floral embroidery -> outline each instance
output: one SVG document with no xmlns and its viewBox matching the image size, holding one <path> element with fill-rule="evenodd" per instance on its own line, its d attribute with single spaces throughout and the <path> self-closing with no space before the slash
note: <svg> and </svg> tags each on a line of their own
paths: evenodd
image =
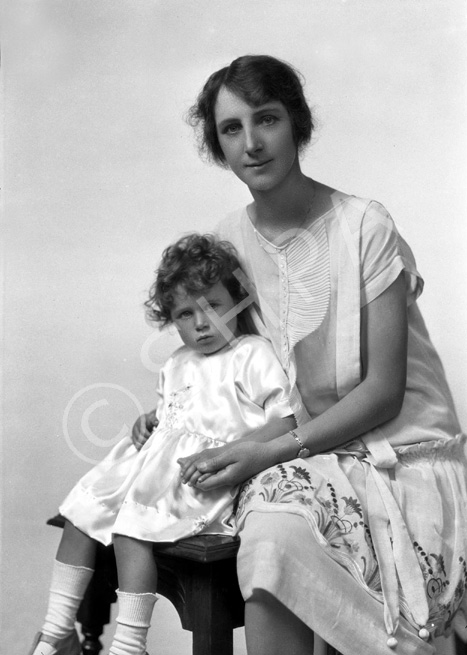
<svg viewBox="0 0 467 655">
<path fill-rule="evenodd" d="M 239 497 L 236 519 L 240 522 L 250 503 L 262 502 L 274 504 L 281 503 L 296 504 L 311 514 L 319 531 L 325 538 L 337 559 L 350 557 L 359 568 L 366 583 L 372 590 L 381 591 L 380 579 L 369 528 L 364 520 L 362 507 L 358 499 L 349 495 L 339 497 L 333 485 L 329 482 L 318 481 L 316 486 L 312 481 L 312 472 L 304 466 L 279 464 L 245 483 Z"/>
<path fill-rule="evenodd" d="M 445 592 L 449 590 L 450 582 L 447 577 L 444 559 L 442 554 L 428 553 L 417 541 L 413 541 L 413 545 L 418 558 L 425 582 L 425 586 L 429 609 L 429 623 L 435 626 L 434 636 L 442 635 L 451 622 L 465 592 L 467 583 L 467 570 L 466 563 L 463 557 L 459 557 L 459 562 L 463 569 L 463 578 L 458 581 L 452 598 L 450 602 L 446 602 Z"/>
<path fill-rule="evenodd" d="M 264 485 L 271 484 L 280 480 L 280 476 L 279 475 L 275 473 L 270 472 L 261 478 L 260 483 Z"/>
<path fill-rule="evenodd" d="M 330 556 L 344 566 L 354 575 L 357 566 L 367 587 L 374 592 L 381 593 L 381 580 L 374 547 L 363 506 L 348 485 L 341 495 L 329 480 L 304 465 L 300 466 L 285 463 L 273 467 L 245 483 L 239 497 L 236 519 L 238 525 L 250 509 L 261 509 L 262 504 L 291 504 L 311 521 L 326 541 L 326 550 Z M 447 565 L 442 553 L 430 553 L 417 541 L 412 542 L 423 574 L 429 610 L 428 628 L 436 636 L 443 634 L 449 627 L 467 589 L 467 563 L 463 557 L 459 557 L 460 579 L 453 590 L 446 571 L 452 568 L 451 564 Z"/>
<path fill-rule="evenodd" d="M 194 519 L 194 528 L 195 534 L 197 534 L 203 530 L 208 524 L 208 520 L 206 516 L 201 516 Z"/>
<path fill-rule="evenodd" d="M 192 387 L 192 385 L 187 385 L 171 393 L 169 397 L 169 401 L 167 407 L 167 412 L 165 420 L 167 427 L 173 428 L 178 426 L 186 397 L 188 392 Z"/>
<path fill-rule="evenodd" d="M 342 498 L 346 503 L 344 510 L 344 514 L 348 514 L 357 513 L 363 519 L 363 514 L 362 509 L 360 503 L 356 499 L 350 498 L 343 496 Z"/>
<path fill-rule="evenodd" d="M 343 496 L 339 500 L 333 485 L 328 482 L 326 486 L 326 495 L 318 494 L 316 486 L 312 484 L 311 472 L 303 466 L 279 464 L 261 475 L 248 481 L 244 486 L 240 495 L 237 513 L 237 521 L 245 511 L 248 504 L 256 496 L 266 503 L 295 503 L 308 508 L 312 513 L 319 530 L 333 549 L 339 549 L 352 554 L 359 553 L 361 546 L 355 534 L 363 531 L 363 541 L 367 539 L 366 527 L 363 521 L 363 511 L 360 503 L 356 498 Z M 366 560 L 371 558 L 363 558 L 360 564 L 364 574 L 369 572 Z"/>
<path fill-rule="evenodd" d="M 301 467 L 293 466 L 290 467 L 294 470 L 295 470 L 295 477 L 306 480 L 309 484 L 311 484 L 311 480 L 310 475 L 307 470 Z"/>
</svg>

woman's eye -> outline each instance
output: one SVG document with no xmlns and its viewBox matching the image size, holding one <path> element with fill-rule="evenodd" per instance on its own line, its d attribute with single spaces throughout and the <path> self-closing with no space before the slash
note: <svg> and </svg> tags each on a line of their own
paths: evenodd
<svg viewBox="0 0 467 655">
<path fill-rule="evenodd" d="M 224 133 L 229 135 L 233 135 L 238 133 L 242 127 L 238 124 L 230 124 L 224 129 Z"/>
<path fill-rule="evenodd" d="M 269 115 L 262 117 L 262 123 L 266 125 L 270 125 L 274 124 L 277 120 L 276 117 Z"/>
</svg>

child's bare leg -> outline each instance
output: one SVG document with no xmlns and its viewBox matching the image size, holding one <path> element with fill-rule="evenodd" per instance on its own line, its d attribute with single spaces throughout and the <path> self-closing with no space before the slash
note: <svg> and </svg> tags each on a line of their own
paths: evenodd
<svg viewBox="0 0 467 655">
<path fill-rule="evenodd" d="M 66 521 L 61 540 L 57 553 L 56 558 L 60 562 L 74 566 L 79 566 L 93 569 L 95 564 L 96 544 L 95 540 L 79 530 L 70 522 Z"/>
<path fill-rule="evenodd" d="M 157 589 L 157 569 L 153 555 L 153 542 L 137 540 L 123 535 L 114 535 L 114 546 L 117 564 L 119 590 L 134 593 L 155 593 Z"/>
<path fill-rule="evenodd" d="M 152 552 L 153 544 L 149 542 L 141 541 L 121 535 L 115 535 L 114 543 L 117 565 L 119 588 L 117 592 L 119 604 L 119 612 L 117 618 L 117 629 L 110 650 L 110 655 L 143 655 L 146 651 L 147 632 L 149 628 L 154 604 L 156 600 L 155 594 L 157 587 L 157 569 Z"/>
<path fill-rule="evenodd" d="M 61 540 L 54 563 L 46 617 L 41 632 L 40 640 L 34 651 L 34 655 L 52 655 L 57 649 L 64 648 L 63 640 L 70 644 L 70 651 L 78 647 L 77 639 L 74 633 L 76 616 L 80 604 L 93 573 L 96 548 L 96 542 L 73 526 L 70 522 L 66 521 Z"/>
</svg>

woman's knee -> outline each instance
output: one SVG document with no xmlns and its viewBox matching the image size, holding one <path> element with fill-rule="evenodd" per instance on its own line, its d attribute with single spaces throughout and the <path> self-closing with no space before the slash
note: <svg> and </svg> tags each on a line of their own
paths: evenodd
<svg viewBox="0 0 467 655">
<path fill-rule="evenodd" d="M 310 530 L 305 520 L 301 516 L 279 512 L 270 513 L 250 512 L 239 534 L 240 538 L 240 547 L 237 559 L 237 569 L 240 588 L 245 599 L 249 599 L 257 589 L 268 589 L 273 593 L 284 584 L 284 579 L 287 575 L 287 563 L 294 554 L 299 543 L 301 552 L 307 551 L 312 541 Z"/>
</svg>

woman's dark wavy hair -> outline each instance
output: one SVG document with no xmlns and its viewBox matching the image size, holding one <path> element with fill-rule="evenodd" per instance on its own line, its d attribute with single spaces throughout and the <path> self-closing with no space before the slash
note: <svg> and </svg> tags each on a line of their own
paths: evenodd
<svg viewBox="0 0 467 655">
<path fill-rule="evenodd" d="M 199 95 L 195 104 L 190 108 L 187 118 L 188 123 L 198 131 L 200 151 L 217 164 L 225 165 L 225 158 L 217 136 L 214 110 L 219 91 L 223 86 L 252 106 L 259 106 L 271 100 L 280 101 L 286 108 L 291 119 L 295 144 L 299 150 L 303 149 L 310 141 L 314 126 L 310 109 L 305 98 L 300 74 L 289 64 L 273 57 L 265 55 L 248 55 L 237 58 L 230 65 L 213 73 L 208 79 Z"/>
<path fill-rule="evenodd" d="M 174 295 L 181 285 L 185 291 L 191 294 L 203 292 L 210 288 L 218 282 L 221 281 L 237 304 L 248 295 L 234 273 L 241 270 L 234 246 L 228 242 L 217 239 L 214 235 L 206 234 L 191 233 L 183 237 L 167 248 L 163 253 L 161 262 L 156 272 L 156 279 L 149 292 L 149 299 L 144 303 L 149 320 L 159 323 L 162 327 L 172 322 L 171 314 L 174 304 Z"/>
</svg>

